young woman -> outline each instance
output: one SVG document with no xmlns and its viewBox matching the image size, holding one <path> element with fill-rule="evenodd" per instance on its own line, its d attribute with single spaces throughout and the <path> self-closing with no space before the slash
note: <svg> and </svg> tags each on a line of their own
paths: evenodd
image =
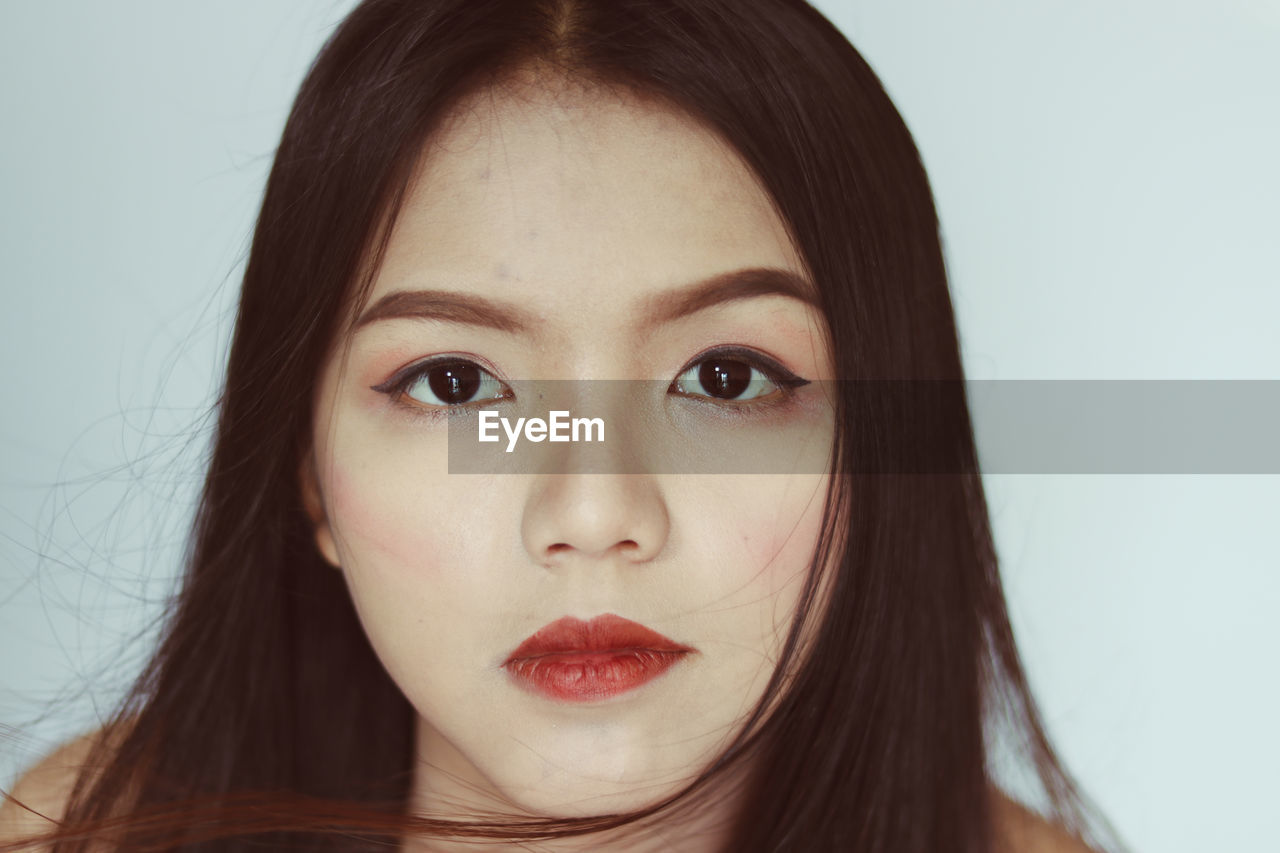
<svg viewBox="0 0 1280 853">
<path fill-rule="evenodd" d="M 185 585 L 159 651 L 110 725 L 32 771 L 14 797 L 57 825 L 8 802 L 8 850 L 42 832 L 53 850 L 456 850 L 486 844 L 536 850 L 939 851 L 1119 849 L 1052 753 L 1025 682 L 1006 616 L 963 397 L 951 397 L 918 456 L 919 388 L 963 378 L 932 197 L 912 139 L 872 72 L 843 37 L 807 4 L 784 0 L 365 0 L 334 34 L 307 77 L 285 128 L 255 233 Z M 990 755 L 997 736 L 1014 745 L 1042 783 L 1048 822 L 1013 804 L 993 784 Z M 603 440 L 551 443 L 509 424 L 561 409 L 598 418 Z M 506 419 L 512 455 L 471 470 L 483 410 Z"/>
</svg>

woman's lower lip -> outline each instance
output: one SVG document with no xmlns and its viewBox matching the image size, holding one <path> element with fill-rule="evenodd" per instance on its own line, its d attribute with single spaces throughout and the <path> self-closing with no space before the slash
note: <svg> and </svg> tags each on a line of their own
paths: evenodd
<svg viewBox="0 0 1280 853">
<path fill-rule="evenodd" d="M 637 688 L 661 676 L 685 655 L 684 651 L 637 649 L 561 653 L 511 660 L 504 666 L 520 686 L 549 698 L 567 702 L 588 702 L 608 698 Z"/>
</svg>

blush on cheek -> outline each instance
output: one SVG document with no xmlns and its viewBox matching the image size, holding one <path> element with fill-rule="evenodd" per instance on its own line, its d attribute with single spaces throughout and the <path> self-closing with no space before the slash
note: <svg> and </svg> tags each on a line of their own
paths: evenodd
<svg viewBox="0 0 1280 853">
<path fill-rule="evenodd" d="M 361 565 L 371 563 L 376 567 L 430 569 L 432 555 L 439 552 L 438 526 L 429 506 L 424 506 L 422 491 L 409 488 L 398 478 L 380 476 L 370 467 L 352 469 L 336 462 L 332 468 L 329 486 L 330 525 L 345 562 L 354 557 Z"/>
<path fill-rule="evenodd" d="M 749 555 L 749 562 L 761 572 L 759 582 L 767 585 L 771 591 L 790 584 L 803 582 L 811 565 L 821 530 L 823 492 L 815 491 L 810 499 L 807 494 L 801 500 L 793 493 L 773 496 L 769 499 L 753 501 L 753 511 L 745 517 L 749 520 L 740 527 L 743 545 Z"/>
<path fill-rule="evenodd" d="M 772 531 L 762 544 L 759 558 L 765 570 L 764 581 L 773 592 L 792 585 L 798 588 L 804 581 L 811 566 L 817 535 L 817 529 L 810 530 L 807 525 L 803 525 Z"/>
<path fill-rule="evenodd" d="M 494 555 L 500 543 L 517 536 L 517 521 L 502 523 L 498 520 L 517 517 L 510 507 L 512 495 L 498 484 L 467 476 L 431 475 L 435 461 L 429 448 L 416 453 L 411 449 L 362 457 L 351 451 L 332 465 L 329 487 L 330 522 L 344 568 L 353 582 L 372 577 L 386 594 L 399 592 L 415 598 L 430 588 L 437 599 L 456 594 L 468 600 L 487 595 L 494 568 L 508 563 Z"/>
</svg>

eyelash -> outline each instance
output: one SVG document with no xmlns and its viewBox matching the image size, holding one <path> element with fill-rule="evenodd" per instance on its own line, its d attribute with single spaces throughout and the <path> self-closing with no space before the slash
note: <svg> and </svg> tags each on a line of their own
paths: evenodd
<svg viewBox="0 0 1280 853">
<path fill-rule="evenodd" d="M 771 358 L 755 350 L 739 346 L 717 346 L 704 351 L 690 359 L 678 372 L 668 389 L 668 393 L 715 407 L 723 412 L 746 416 L 760 409 L 783 405 L 790 401 L 797 389 L 810 383 Z M 495 370 L 479 362 L 475 357 L 458 354 L 441 354 L 403 367 L 382 383 L 371 387 L 374 391 L 390 396 L 392 402 L 420 415 L 433 417 L 463 414 L 472 409 L 513 398 L 511 389 L 495 375 Z M 675 390 L 681 378 L 691 370 L 715 359 L 745 364 L 754 371 L 758 371 L 776 389 L 767 394 L 739 401 L 683 392 Z M 408 394 L 413 385 L 428 376 L 432 370 L 453 365 L 473 367 L 502 386 L 503 395 L 470 400 L 457 404 L 440 406 L 413 401 Z"/>
<path fill-rule="evenodd" d="M 747 364 L 753 371 L 758 371 L 777 389 L 765 395 L 738 401 L 711 397 L 706 395 L 675 392 L 681 396 L 735 415 L 747 416 L 759 410 L 785 404 L 793 398 L 796 390 L 810 383 L 771 358 L 755 350 L 739 346 L 716 346 L 696 355 L 679 370 L 669 389 L 674 389 L 679 379 L 695 367 L 714 360 L 732 361 Z"/>
</svg>

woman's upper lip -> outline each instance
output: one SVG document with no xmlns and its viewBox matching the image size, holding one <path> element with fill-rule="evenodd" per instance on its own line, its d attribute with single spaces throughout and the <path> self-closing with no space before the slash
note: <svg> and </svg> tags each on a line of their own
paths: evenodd
<svg viewBox="0 0 1280 853">
<path fill-rule="evenodd" d="M 507 657 L 506 662 L 551 655 L 630 650 L 645 650 L 675 652 L 687 652 L 695 650 L 676 642 L 638 623 L 613 614 L 604 614 L 585 621 L 572 617 L 564 617 L 546 625 L 527 638 Z"/>
</svg>

